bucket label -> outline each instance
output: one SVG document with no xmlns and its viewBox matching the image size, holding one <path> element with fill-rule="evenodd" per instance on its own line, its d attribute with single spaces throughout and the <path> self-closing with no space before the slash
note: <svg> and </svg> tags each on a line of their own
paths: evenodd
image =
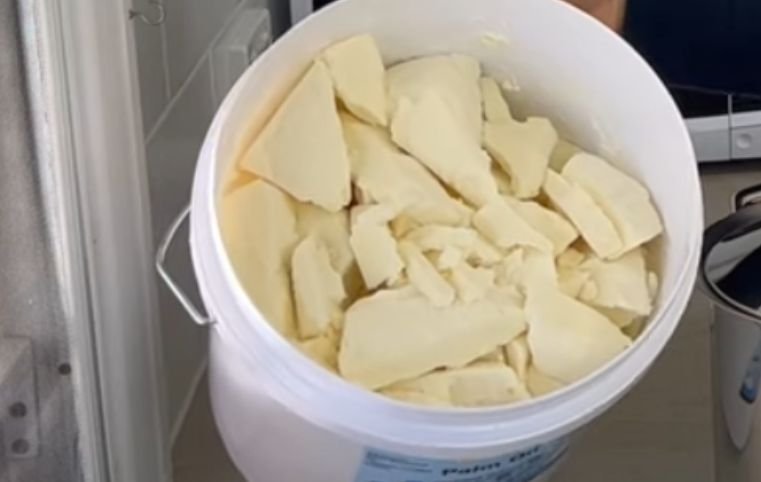
<svg viewBox="0 0 761 482">
<path fill-rule="evenodd" d="M 565 453 L 568 447 L 568 439 L 564 438 L 547 444 L 541 445 L 519 452 L 488 459 L 468 460 L 446 460 L 415 458 L 373 450 L 367 450 L 355 482 L 531 482 L 554 466 Z"/>
</svg>

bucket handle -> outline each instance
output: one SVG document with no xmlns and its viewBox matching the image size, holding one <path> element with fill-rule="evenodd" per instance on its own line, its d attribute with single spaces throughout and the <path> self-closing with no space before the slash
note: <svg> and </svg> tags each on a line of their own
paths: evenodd
<svg viewBox="0 0 761 482">
<path fill-rule="evenodd" d="M 158 247 L 154 265 L 163 281 L 195 323 L 201 326 L 208 326 L 216 323 L 209 315 L 204 313 L 196 307 L 194 303 L 178 284 L 169 272 L 165 264 L 166 256 L 174 241 L 178 231 L 183 224 L 188 220 L 190 212 L 190 205 L 186 205 L 173 221 Z"/>
</svg>

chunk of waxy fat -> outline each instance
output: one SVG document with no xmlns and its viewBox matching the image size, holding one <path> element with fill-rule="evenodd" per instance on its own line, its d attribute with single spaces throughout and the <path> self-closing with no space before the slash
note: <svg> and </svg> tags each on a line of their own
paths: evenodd
<svg viewBox="0 0 761 482">
<path fill-rule="evenodd" d="M 439 251 L 443 252 L 452 247 L 462 251 L 467 259 L 482 265 L 492 265 L 497 263 L 503 258 L 499 250 L 487 241 L 476 231 L 470 228 L 456 228 L 445 226 L 427 225 L 416 228 L 405 235 L 405 239 L 416 244 L 424 251 Z"/>
<path fill-rule="evenodd" d="M 359 118 L 371 124 L 387 126 L 387 113 L 385 69 L 378 47 L 373 37 L 369 35 L 358 35 L 332 45 L 322 52 L 322 58 L 328 67 L 332 77 L 337 95 L 343 102 L 347 109 Z"/>
<path fill-rule="evenodd" d="M 302 238 L 313 235 L 319 239 L 328 251 L 332 267 L 341 274 L 345 288 L 350 297 L 355 297 L 361 288 L 361 276 L 350 244 L 349 213 L 345 210 L 333 213 L 310 203 L 296 203 L 297 230 Z"/>
<path fill-rule="evenodd" d="M 514 194 L 512 185 L 510 177 L 501 167 L 495 164 L 491 168 L 491 173 L 497 185 L 498 191 L 501 194 L 505 196 L 513 196 Z"/>
<path fill-rule="evenodd" d="M 496 272 L 496 283 L 500 286 L 516 286 L 521 282 L 522 276 L 522 269 L 524 261 L 524 250 L 520 247 L 509 252 L 501 261 L 497 267 Z"/>
<path fill-rule="evenodd" d="M 472 205 L 481 206 L 499 196 L 496 184 L 490 172 L 490 159 L 477 142 L 470 139 L 453 114 L 439 96 L 429 92 L 414 100 L 402 97 L 390 124 L 393 141 L 418 159 L 443 181 Z"/>
<path fill-rule="evenodd" d="M 501 88 L 494 78 L 488 77 L 482 77 L 479 82 L 481 92 L 485 121 L 502 123 L 514 121 L 511 111 L 502 93 Z"/>
<path fill-rule="evenodd" d="M 579 147 L 561 138 L 558 142 L 550 157 L 550 168 L 558 172 L 561 172 L 566 163 L 575 155 L 582 151 Z"/>
<path fill-rule="evenodd" d="M 465 260 L 465 254 L 460 248 L 453 246 L 447 246 L 439 252 L 435 260 L 436 267 L 440 270 L 451 270 L 457 266 Z"/>
<path fill-rule="evenodd" d="M 467 206 L 451 197 L 431 173 L 415 159 L 401 152 L 391 140 L 388 133 L 381 129 L 366 125 L 346 114 L 341 117 L 351 160 L 352 178 L 357 186 L 376 203 L 395 207 L 415 222 L 421 224 L 468 225 L 472 212 Z"/>
<path fill-rule="evenodd" d="M 466 304 L 486 298 L 487 293 L 495 286 L 495 274 L 493 270 L 484 268 L 475 268 L 471 266 L 467 262 L 463 262 L 451 269 L 451 282 L 455 287 L 459 299 Z"/>
<path fill-rule="evenodd" d="M 623 329 L 631 326 L 636 322 L 645 318 L 640 315 L 626 310 L 615 308 L 609 308 L 594 306 L 594 308 L 610 320 L 614 324 L 618 327 Z"/>
<path fill-rule="evenodd" d="M 318 60 L 308 71 L 292 91 L 245 153 L 241 161 L 241 167 L 279 186 L 299 201 L 312 202 L 331 212 L 339 211 L 350 202 L 351 196 L 349 159 L 335 103 L 332 81 L 325 65 Z"/>
<path fill-rule="evenodd" d="M 398 393 L 402 392 L 420 394 L 426 399 L 441 400 L 447 401 L 449 405 L 460 407 L 479 407 L 513 403 L 531 398 L 528 391 L 516 374 L 511 368 L 501 363 L 479 363 L 463 368 L 436 371 L 413 380 L 396 383 L 387 389 L 393 393 Z"/>
<path fill-rule="evenodd" d="M 367 205 L 359 205 L 352 207 L 350 214 L 351 225 L 355 226 L 359 224 L 365 224 L 386 225 L 398 215 L 398 210 L 387 205 L 381 204 L 369 204 Z"/>
<path fill-rule="evenodd" d="M 298 241 L 293 203 L 289 197 L 277 188 L 263 181 L 259 180 L 242 186 L 224 196 L 221 201 L 220 216 L 221 230 L 230 261 L 242 286 L 266 320 L 283 336 L 293 337 L 296 330 L 290 284 L 290 259 L 293 248 Z M 261 226 L 268 226 L 265 231 Z"/>
<path fill-rule="evenodd" d="M 523 199 L 535 197 L 539 192 L 549 165 L 551 155 L 558 141 L 558 134 L 549 119 L 533 117 L 523 122 L 516 121 L 511 115 L 510 110 L 496 82 L 491 79 L 482 79 L 481 86 L 487 120 L 484 126 L 484 146 L 501 167 L 510 175 L 513 196 Z"/>
<path fill-rule="evenodd" d="M 554 258 L 551 253 L 542 252 L 532 249 L 525 249 L 523 264 L 521 268 L 521 279 L 517 286 L 522 288 L 525 294 L 533 286 L 537 284 L 544 287 L 555 287 L 558 283 L 558 275 Z"/>
<path fill-rule="evenodd" d="M 471 249 L 467 254 L 467 260 L 479 266 L 493 266 L 500 261 L 503 255 L 497 248 L 479 233 Z"/>
<path fill-rule="evenodd" d="M 446 281 L 429 260 L 425 257 L 417 246 L 411 242 L 403 241 L 399 243 L 399 251 L 405 263 L 405 270 L 412 285 L 427 297 L 433 306 L 440 308 L 448 306 L 454 302 L 455 296 L 455 292 L 452 286 Z"/>
<path fill-rule="evenodd" d="M 505 358 L 504 347 L 499 347 L 493 351 L 483 356 L 478 358 L 473 364 L 480 363 L 499 363 L 504 365 L 506 362 Z"/>
<path fill-rule="evenodd" d="M 600 307 L 624 310 L 642 316 L 648 316 L 652 311 L 652 306 L 650 292 L 648 285 L 648 274 L 642 249 L 634 249 L 616 260 L 610 261 L 605 261 L 595 258 L 585 261 L 579 268 L 590 273 L 590 280 L 595 283 L 597 289 L 593 296 L 583 298 L 585 301 Z"/>
<path fill-rule="evenodd" d="M 516 249 L 504 258 L 497 271 L 497 281 L 499 285 L 506 286 L 512 285 L 521 289 L 524 293 L 532 286 L 536 284 L 543 286 L 558 286 L 558 275 L 553 254 L 535 250 L 530 248 L 525 249 Z"/>
<path fill-rule="evenodd" d="M 574 156 L 563 168 L 562 176 L 583 188 L 602 209 L 614 225 L 622 242 L 621 252 L 626 252 L 655 238 L 664 230 L 658 213 L 651 200 L 648 190 L 637 181 L 601 158 L 587 153 L 581 153 Z"/>
<path fill-rule="evenodd" d="M 358 301 L 347 310 L 339 358 L 340 372 L 344 378 L 369 389 L 378 389 L 402 380 L 408 380 L 442 367 L 459 368 L 509 342 L 525 330 L 525 319 L 521 309 L 484 300 L 469 304 L 455 304 L 445 309 L 436 309 L 426 297 L 413 290 L 381 291 Z"/>
<path fill-rule="evenodd" d="M 566 385 L 541 372 L 535 367 L 533 365 L 529 367 L 527 374 L 526 383 L 530 393 L 534 397 L 540 397 L 562 389 Z"/>
<path fill-rule="evenodd" d="M 657 297 L 660 285 L 660 281 L 657 274 L 651 271 L 652 272 L 648 272 L 647 282 L 648 286 L 648 290 L 650 297 L 651 301 L 655 301 Z"/>
<path fill-rule="evenodd" d="M 603 315 L 584 304 L 562 293 L 556 288 L 534 286 L 528 291 L 525 309 L 529 324 L 528 340 L 533 358 L 534 365 L 542 372 L 564 383 L 572 383 L 592 373 L 630 346 L 631 340 Z"/>
<path fill-rule="evenodd" d="M 516 286 L 502 286 L 498 285 L 487 291 L 487 299 L 495 303 L 509 307 L 518 308 L 522 310 L 524 305 L 524 296 Z"/>
<path fill-rule="evenodd" d="M 586 258 L 586 254 L 574 248 L 569 248 L 557 257 L 557 262 L 558 268 L 575 268 L 582 264 Z"/>
<path fill-rule="evenodd" d="M 528 246 L 544 252 L 553 252 L 552 242 L 532 227 L 521 217 L 515 211 L 504 199 L 499 198 L 479 209 L 473 218 L 473 224 L 485 237 L 497 246 L 504 249 L 508 249 L 518 246 Z"/>
<path fill-rule="evenodd" d="M 464 55 L 454 54 L 423 57 L 400 63 L 388 69 L 387 76 L 389 108 L 392 116 L 396 113 L 402 99 L 417 100 L 427 93 L 432 93 L 441 98 L 462 132 L 475 144 L 480 145 L 482 130 L 482 101 L 478 83 L 481 71 L 479 62 L 475 59 Z"/>
<path fill-rule="evenodd" d="M 296 303 L 298 329 L 301 338 L 306 339 L 323 335 L 331 326 L 339 328 L 343 317 L 343 305 L 347 299 L 341 275 L 332 268 L 327 250 L 315 236 L 309 236 L 300 243 L 294 251 L 291 265 L 293 289 Z"/>
<path fill-rule="evenodd" d="M 554 249 L 554 254 L 558 255 L 564 252 L 579 236 L 578 232 L 573 225 L 559 214 L 542 206 L 535 202 L 524 202 L 512 200 L 508 202 L 515 210 L 527 223 L 552 242 Z"/>
<path fill-rule="evenodd" d="M 510 342 L 505 348 L 505 352 L 507 356 L 507 361 L 509 365 L 515 372 L 520 380 L 524 381 L 526 380 L 531 360 L 531 354 L 527 338 L 525 335 L 517 338 Z"/>
<path fill-rule="evenodd" d="M 337 372 L 338 345 L 334 335 L 326 334 L 319 337 L 296 343 L 297 348 L 304 354 L 320 365 L 333 372 Z"/>
<path fill-rule="evenodd" d="M 404 264 L 398 252 L 396 240 L 392 236 L 390 230 L 387 225 L 368 222 L 359 222 L 353 225 L 350 242 L 367 289 L 374 289 L 384 283 L 394 282 L 399 276 L 404 268 Z"/>
<path fill-rule="evenodd" d="M 591 276 L 591 274 L 587 271 L 582 270 L 577 267 L 571 268 L 560 267 L 558 270 L 558 286 L 563 293 L 573 298 L 578 299 Z"/>
<path fill-rule="evenodd" d="M 548 169 L 543 189 L 557 209 L 563 213 L 577 228 L 581 236 L 598 256 L 602 258 L 610 258 L 620 253 L 623 246 L 621 239 L 613 224 L 603 211 L 585 191 L 579 187 L 568 182 L 560 175 Z"/>
<path fill-rule="evenodd" d="M 400 239 L 404 237 L 408 233 L 414 229 L 420 227 L 420 223 L 419 223 L 403 213 L 394 219 L 390 223 L 392 232 L 395 238 Z"/>
</svg>

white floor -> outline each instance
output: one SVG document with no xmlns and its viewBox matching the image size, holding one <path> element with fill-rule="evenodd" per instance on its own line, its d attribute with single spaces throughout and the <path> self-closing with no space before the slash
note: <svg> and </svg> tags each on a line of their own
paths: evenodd
<svg viewBox="0 0 761 482">
<path fill-rule="evenodd" d="M 715 453 L 724 453 L 722 448 L 717 450 L 714 440 L 709 327 L 711 316 L 710 307 L 700 294 L 695 294 L 677 333 L 652 370 L 630 395 L 586 430 L 573 450 L 570 459 L 554 479 L 558 482 L 718 482 L 738 482 L 736 476 L 716 477 L 716 472 L 732 473 L 727 460 L 716 460 Z M 174 450 L 175 482 L 244 482 L 227 457 L 214 428 L 204 380 Z M 731 196 L 735 191 L 761 181 L 761 165 L 755 163 L 738 166 L 709 167 L 703 170 L 703 179 L 706 196 L 706 218 L 710 222 L 728 214 Z"/>
</svg>

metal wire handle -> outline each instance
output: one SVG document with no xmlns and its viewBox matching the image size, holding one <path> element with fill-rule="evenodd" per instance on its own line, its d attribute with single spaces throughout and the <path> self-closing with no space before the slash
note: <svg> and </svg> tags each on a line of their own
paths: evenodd
<svg viewBox="0 0 761 482">
<path fill-rule="evenodd" d="M 148 4 L 155 6 L 158 16 L 154 19 L 150 18 L 144 13 L 134 9 L 129 9 L 129 19 L 131 20 L 136 18 L 148 25 L 153 26 L 158 26 L 164 23 L 166 19 L 166 8 L 161 2 L 161 0 L 148 0 Z"/>
<path fill-rule="evenodd" d="M 190 207 L 188 204 L 173 221 L 158 248 L 155 261 L 155 266 L 160 276 L 166 285 L 171 291 L 179 302 L 196 324 L 203 326 L 208 326 L 216 323 L 209 315 L 204 313 L 196 307 L 194 303 L 174 279 L 168 271 L 165 265 L 166 256 L 170 248 L 173 243 L 178 231 L 187 220 L 190 213 Z"/>
</svg>

